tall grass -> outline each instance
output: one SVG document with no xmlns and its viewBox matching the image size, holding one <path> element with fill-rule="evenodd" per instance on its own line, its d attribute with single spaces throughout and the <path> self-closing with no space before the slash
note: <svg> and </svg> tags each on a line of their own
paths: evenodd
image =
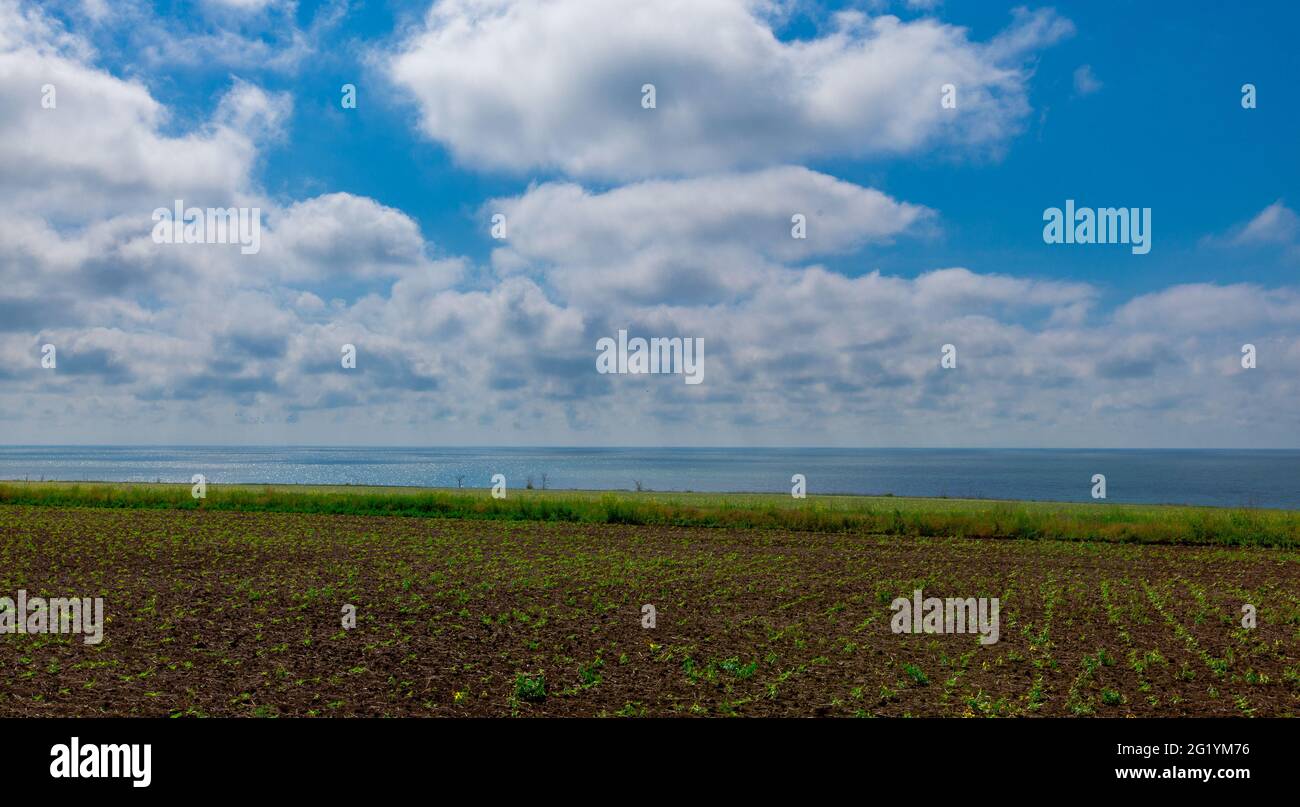
<svg viewBox="0 0 1300 807">
<path fill-rule="evenodd" d="M 206 499 L 192 499 L 189 485 L 96 483 L 14 483 L 0 483 L 0 504 L 70 507 L 135 508 L 392 516 L 642 525 L 666 525 L 930 536 L 1135 542 L 1140 543 L 1293 547 L 1300 545 L 1300 512 L 1272 510 L 850 496 L 812 496 L 801 501 L 777 494 L 674 494 L 573 491 L 511 491 L 506 499 L 492 499 L 485 490 L 209 485 Z"/>
</svg>

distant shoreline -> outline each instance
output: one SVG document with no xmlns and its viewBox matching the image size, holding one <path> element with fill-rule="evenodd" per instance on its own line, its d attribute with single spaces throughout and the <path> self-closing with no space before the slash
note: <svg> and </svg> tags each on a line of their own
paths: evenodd
<svg viewBox="0 0 1300 807">
<path fill-rule="evenodd" d="M 202 448 L 138 447 L 0 448 L 0 479 L 123 482 L 187 482 L 197 473 L 222 484 L 329 486 L 383 490 L 482 488 L 497 474 L 505 475 L 511 490 L 532 487 L 571 491 L 632 490 L 688 492 L 789 494 L 802 477 L 810 494 L 1018 501 L 1092 503 L 1099 492 L 1107 502 L 1300 510 L 1300 450 L 873 449 L 659 448 L 311 448 L 247 447 Z M 1098 475 L 1105 484 L 1094 492 Z"/>
<path fill-rule="evenodd" d="M 570 445 L 412 444 L 377 445 L 361 444 L 269 443 L 265 444 L 141 443 L 66 444 L 0 443 L 0 449 L 70 449 L 101 450 L 105 449 L 298 450 L 463 451 L 791 451 L 821 451 L 978 452 L 1255 452 L 1261 453 L 1298 452 L 1300 447 L 1253 447 L 1219 446 L 1198 447 L 1126 446 L 871 446 L 705 445 Z"/>
</svg>

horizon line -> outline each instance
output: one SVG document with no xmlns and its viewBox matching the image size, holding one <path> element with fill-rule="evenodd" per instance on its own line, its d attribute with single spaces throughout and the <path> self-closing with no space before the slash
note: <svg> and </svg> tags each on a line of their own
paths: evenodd
<svg viewBox="0 0 1300 807">
<path fill-rule="evenodd" d="M 40 448 L 87 449 L 97 448 L 260 449 L 338 449 L 417 450 L 473 449 L 482 450 L 769 450 L 868 451 L 1250 451 L 1267 452 L 1300 451 L 1300 447 L 1186 446 L 1115 446 L 1093 447 L 1048 446 L 847 446 L 803 445 L 509 445 L 463 444 L 394 445 L 374 444 L 307 444 L 196 443 L 0 443 L 0 449 Z"/>
</svg>

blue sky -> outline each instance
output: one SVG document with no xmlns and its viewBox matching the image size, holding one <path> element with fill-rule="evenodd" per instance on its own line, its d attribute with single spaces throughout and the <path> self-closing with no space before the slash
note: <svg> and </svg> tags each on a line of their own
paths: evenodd
<svg viewBox="0 0 1300 807">
<path fill-rule="evenodd" d="M 1300 160 L 1293 155 L 1300 132 L 1300 93 L 1293 78 L 1300 69 L 1296 48 L 1275 33 L 1300 24 L 1300 11 L 1286 4 L 1255 3 L 1229 12 L 1211 2 L 1181 4 L 1176 15 L 1156 4 L 1102 2 L 1054 4 L 1075 25 L 1076 33 L 1036 56 L 1029 96 L 1035 114 L 999 160 L 973 160 L 936 153 L 903 159 L 826 159 L 807 163 L 822 172 L 892 193 L 942 211 L 944 239 L 906 244 L 869 264 L 895 274 L 913 275 L 943 264 L 1087 280 L 1130 296 L 1184 280 L 1289 282 L 1296 270 L 1266 250 L 1225 260 L 1219 252 L 1198 248 L 1203 237 L 1241 224 L 1300 185 Z M 476 215 L 485 200 L 518 192 L 530 182 L 557 174 L 486 171 L 456 164 L 445 148 L 417 135 L 411 106 L 365 64 L 372 45 L 392 41 L 399 25 L 416 23 L 429 2 L 370 2 L 346 10 L 336 24 L 323 29 L 318 51 L 290 75 L 252 65 L 213 70 L 200 65 L 166 74 L 141 73 L 121 31 L 109 34 L 106 65 L 122 74 L 139 74 L 180 117 L 202 120 L 229 84 L 231 73 L 301 98 L 288 125 L 288 140 L 267 151 L 260 177 L 270 191 L 292 199 L 325 188 L 367 196 L 413 215 L 427 238 L 450 253 L 484 258 L 492 245 Z M 1052 249 L 1039 239 L 1041 211 L 1070 197 L 1100 205 L 1150 206 L 1157 211 L 1158 251 L 1141 258 Z M 929 11 L 897 3 L 885 9 L 906 19 L 934 13 L 982 41 L 1006 27 L 1010 8 L 993 3 L 948 1 Z M 808 3 L 775 33 L 783 39 L 813 39 L 835 10 L 872 4 Z M 153 3 L 155 12 L 195 31 L 209 28 L 199 3 Z M 292 16 L 304 30 L 337 7 L 329 2 L 301 2 Z M 1248 81 L 1263 86 L 1264 103 L 1247 113 L 1239 108 L 1240 86 Z M 338 86 L 359 83 L 363 100 L 353 114 L 338 109 Z M 1086 64 L 1103 86 L 1087 96 L 1076 91 L 1072 75 Z M 853 258 L 836 263 L 845 273 L 863 272 L 866 264 Z M 244 30 L 273 42 L 276 34 L 255 23 Z"/>
<path fill-rule="evenodd" d="M 6 442 L 108 442 L 112 430 L 86 424 L 95 406 L 118 412 L 132 440 L 213 438 L 217 442 L 509 442 L 574 444 L 1095 445 L 1300 445 L 1295 410 L 1299 257 L 1296 50 L 1286 39 L 1300 13 L 1281 2 L 1227 10 L 1214 4 L 1070 3 L 1013 8 L 985 2 L 745 2 L 590 4 L 288 2 L 281 0 L 29 4 L 5 0 L 4 80 L 10 109 L 36 97 L 23 88 L 50 75 L 75 75 L 56 116 L 11 112 L 0 128 L 12 156 L 59 180 L 11 205 L 9 222 L 34 244 L 51 238 L 40 275 L 62 285 L 16 284 L 0 310 L 21 312 L 4 331 Z M 237 266 L 209 251 L 144 253 L 130 224 L 184 192 L 222 204 L 259 202 L 267 215 L 267 251 Z M 717 369 L 699 392 L 672 380 L 595 376 L 594 339 L 620 328 L 705 338 Z M 1083 206 L 1152 208 L 1152 252 L 1134 256 L 1122 245 L 1045 245 L 1042 212 L 1069 198 Z M 789 227 L 785 199 L 815 204 L 807 246 L 765 240 Z M 62 340 L 71 386 L 23 366 L 45 343 Z M 360 373 L 341 378 L 322 369 L 342 340 L 363 341 Z M 936 375 L 939 344 L 969 345 L 958 375 Z M 1235 358 L 1246 341 L 1267 345 L 1261 366 L 1242 373 Z M 488 237 L 488 215 L 509 209 L 513 235 L 504 244 Z M 938 85 L 951 77 L 959 89 L 954 116 L 938 117 Z M 76 103 L 77 82 L 100 85 L 105 111 Z M 657 82 L 659 109 L 638 107 L 640 82 Z M 20 145 L 45 126 L 62 151 Z M 208 300 L 244 301 L 243 313 L 209 314 Z M 72 300 L 66 281 L 79 277 L 100 296 Z M 478 322 L 502 329 L 485 344 L 464 336 Z M 343 83 L 358 86 L 357 109 L 339 107 Z M 1258 108 L 1241 108 L 1241 85 L 1256 84 Z M 126 181 L 111 168 L 140 159 L 140 176 Z M 41 180 L 23 175 L 7 190 L 19 196 Z"/>
</svg>

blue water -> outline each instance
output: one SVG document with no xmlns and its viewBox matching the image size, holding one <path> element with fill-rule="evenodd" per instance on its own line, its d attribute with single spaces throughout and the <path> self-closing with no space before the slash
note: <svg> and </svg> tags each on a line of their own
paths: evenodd
<svg viewBox="0 0 1300 807">
<path fill-rule="evenodd" d="M 523 487 L 530 476 L 535 486 L 559 489 L 633 489 L 638 480 L 646 490 L 730 492 L 742 491 L 789 492 L 793 473 L 806 476 L 809 493 L 880 494 L 1073 501 L 1091 501 L 1092 474 L 1105 474 L 1109 502 L 1167 503 L 1300 509 L 1300 450 L 1025 450 L 670 448 L 444 448 L 202 447 L 0 447 L 0 479 L 143 481 L 187 482 L 198 472 L 214 483 L 344 484 L 455 487 L 460 475 L 465 487 L 489 487 L 492 474 L 504 473 L 511 488 Z"/>
</svg>

